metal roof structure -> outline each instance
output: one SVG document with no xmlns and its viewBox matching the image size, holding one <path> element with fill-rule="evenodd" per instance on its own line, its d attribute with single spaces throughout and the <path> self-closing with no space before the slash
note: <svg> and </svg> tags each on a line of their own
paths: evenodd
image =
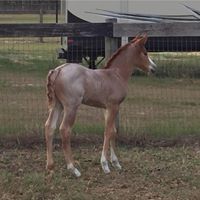
<svg viewBox="0 0 200 200">
<path fill-rule="evenodd" d="M 183 4 L 182 4 L 184 7 L 188 9 L 191 13 L 190 15 L 158 15 L 148 14 L 132 13 L 118 12 L 109 10 L 101 9 L 97 9 L 97 12 L 85 12 L 88 13 L 103 16 L 115 18 L 132 20 L 136 20 L 150 22 L 156 22 L 154 23 L 163 22 L 200 22 L 200 10 L 195 9 L 187 5 Z"/>
</svg>

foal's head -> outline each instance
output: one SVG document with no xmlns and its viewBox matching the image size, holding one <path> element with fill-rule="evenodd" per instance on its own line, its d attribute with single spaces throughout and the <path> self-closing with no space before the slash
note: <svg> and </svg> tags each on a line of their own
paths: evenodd
<svg viewBox="0 0 200 200">
<path fill-rule="evenodd" d="M 147 51 L 145 47 L 145 46 L 147 39 L 147 35 L 143 35 L 145 36 L 137 36 L 130 42 L 132 43 L 131 45 L 133 49 L 134 54 L 134 67 L 136 67 L 141 70 L 147 73 L 154 73 L 155 71 L 156 64 L 152 61 L 148 55 Z"/>
</svg>

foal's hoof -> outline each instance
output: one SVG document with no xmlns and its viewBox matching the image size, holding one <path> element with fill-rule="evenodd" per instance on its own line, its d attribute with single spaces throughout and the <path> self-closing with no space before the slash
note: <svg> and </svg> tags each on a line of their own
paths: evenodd
<svg viewBox="0 0 200 200">
<path fill-rule="evenodd" d="M 113 160 L 115 161 L 111 161 L 112 166 L 116 169 L 119 170 L 123 169 L 122 168 L 121 165 L 120 165 L 118 160 Z"/>
<path fill-rule="evenodd" d="M 54 163 L 50 164 L 47 164 L 46 166 L 46 170 L 49 171 L 53 171 L 55 167 Z"/>
<path fill-rule="evenodd" d="M 105 174 L 109 174 L 111 172 L 109 168 L 103 168 L 103 170 Z"/>
<path fill-rule="evenodd" d="M 81 175 L 81 174 L 78 169 L 73 166 L 73 164 L 69 164 L 68 167 L 67 167 L 70 172 L 77 177 L 80 177 Z"/>
<path fill-rule="evenodd" d="M 72 172 L 76 177 L 80 177 L 81 175 L 80 171 L 76 168 L 74 168 Z"/>
<path fill-rule="evenodd" d="M 110 168 L 109 170 L 108 163 L 106 162 L 102 162 L 101 165 L 103 170 L 105 174 L 109 174 L 110 172 Z"/>
</svg>

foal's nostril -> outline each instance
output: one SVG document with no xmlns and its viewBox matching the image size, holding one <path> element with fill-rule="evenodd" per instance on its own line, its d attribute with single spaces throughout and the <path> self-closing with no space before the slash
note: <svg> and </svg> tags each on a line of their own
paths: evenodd
<svg viewBox="0 0 200 200">
<path fill-rule="evenodd" d="M 151 68 L 150 71 L 153 75 L 155 72 L 156 72 L 154 68 Z"/>
</svg>

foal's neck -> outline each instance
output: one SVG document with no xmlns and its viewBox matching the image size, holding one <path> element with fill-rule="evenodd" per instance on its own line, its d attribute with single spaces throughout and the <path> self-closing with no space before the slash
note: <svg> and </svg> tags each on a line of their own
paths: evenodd
<svg viewBox="0 0 200 200">
<path fill-rule="evenodd" d="M 116 57 L 115 55 L 115 57 L 110 64 L 109 68 L 114 70 L 123 80 L 127 82 L 131 75 L 132 75 L 133 69 L 133 57 L 128 50 L 129 47 L 125 47 L 127 48 L 120 52 L 119 53 Z"/>
</svg>

